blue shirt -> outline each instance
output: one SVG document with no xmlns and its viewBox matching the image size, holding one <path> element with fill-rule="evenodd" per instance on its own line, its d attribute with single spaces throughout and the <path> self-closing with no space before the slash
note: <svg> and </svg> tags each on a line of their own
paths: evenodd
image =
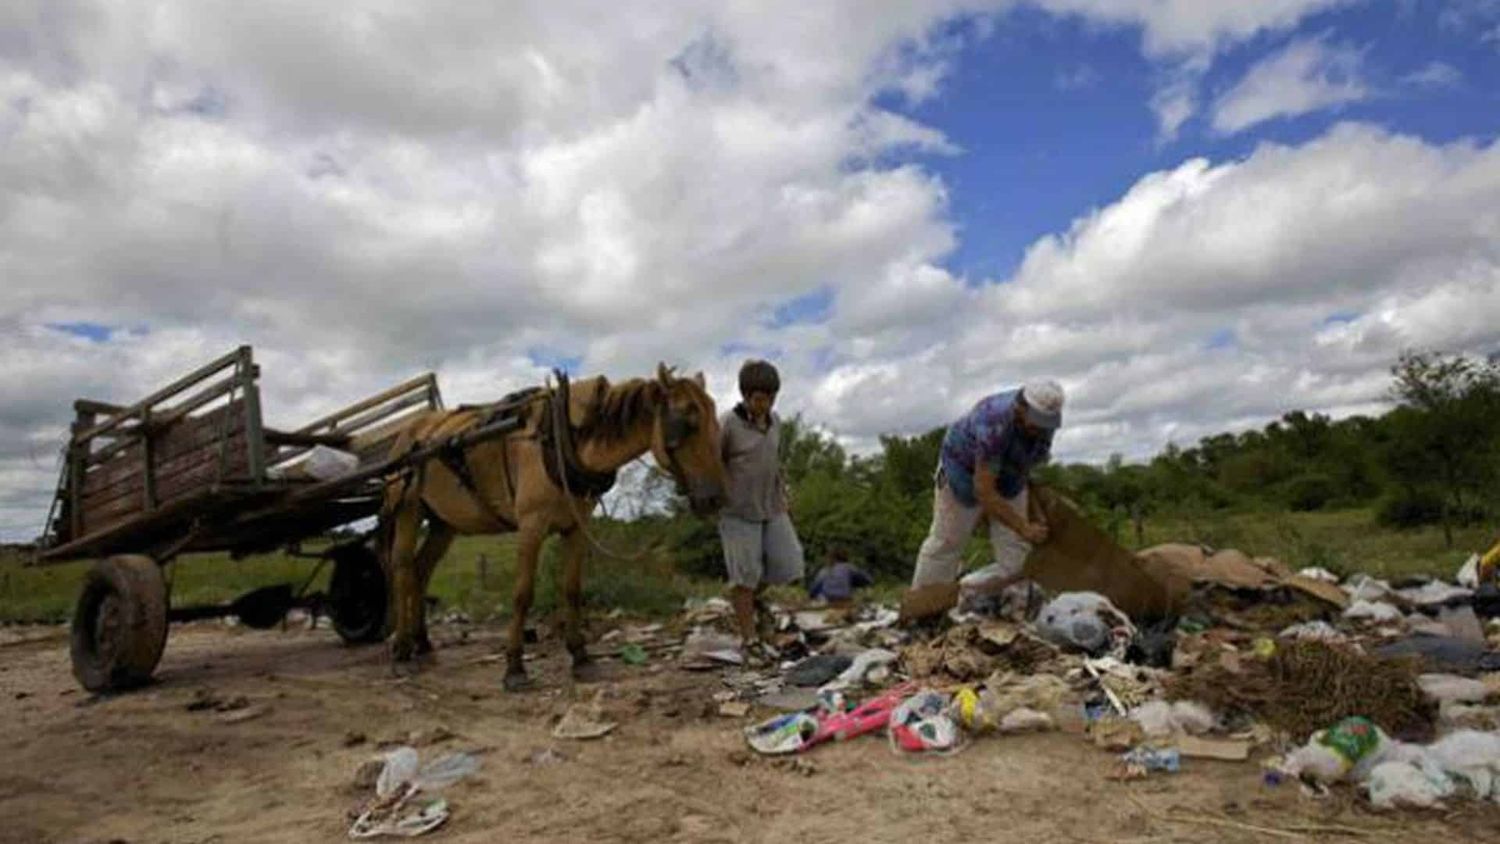
<svg viewBox="0 0 1500 844">
<path fill-rule="evenodd" d="M 855 589 L 873 585 L 873 581 L 867 573 L 847 562 L 841 561 L 825 567 L 818 573 L 809 589 L 809 596 L 815 599 L 820 598 L 831 601 L 852 599 Z"/>
<path fill-rule="evenodd" d="M 974 472 L 981 461 L 996 473 L 1000 495 L 1009 499 L 1022 491 L 1033 467 L 1045 463 L 1050 456 L 1053 432 L 1045 429 L 1034 438 L 1028 437 L 1015 420 L 1014 409 L 1020 391 L 1007 391 L 984 398 L 965 415 L 950 426 L 941 445 L 941 465 L 951 491 L 960 502 L 971 507 L 978 504 L 974 486 Z"/>
</svg>

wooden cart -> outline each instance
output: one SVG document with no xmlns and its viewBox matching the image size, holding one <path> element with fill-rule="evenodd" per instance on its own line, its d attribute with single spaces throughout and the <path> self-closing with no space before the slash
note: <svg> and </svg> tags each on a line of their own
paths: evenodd
<svg viewBox="0 0 1500 844">
<path fill-rule="evenodd" d="M 263 425 L 257 371 L 250 346 L 242 346 L 130 406 L 78 399 L 64 466 L 35 565 L 94 558 L 75 608 L 70 639 L 74 676 L 90 691 L 126 688 L 147 682 L 163 652 L 169 622 L 233 614 L 252 627 L 272 627 L 295 605 L 326 609 L 338 634 L 347 642 L 377 642 L 385 637 L 387 583 L 373 542 L 367 537 L 335 544 L 315 556 L 334 565 L 327 594 L 306 595 L 289 584 L 261 588 L 227 605 L 172 608 L 162 567 L 184 552 L 228 552 L 232 559 L 282 549 L 300 554 L 300 543 L 377 515 L 385 479 L 423 459 L 514 429 L 510 419 L 437 446 L 393 458 L 388 455 L 400 427 L 418 412 L 443 406 L 434 374 L 427 373 L 290 432 Z M 322 446 L 358 458 L 319 479 L 305 471 L 313 450 Z"/>
</svg>

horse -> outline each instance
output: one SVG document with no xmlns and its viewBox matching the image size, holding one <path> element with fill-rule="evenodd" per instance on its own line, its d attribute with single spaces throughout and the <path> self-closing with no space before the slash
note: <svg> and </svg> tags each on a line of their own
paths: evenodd
<svg viewBox="0 0 1500 844">
<path fill-rule="evenodd" d="M 390 586 L 393 667 L 432 651 L 426 625 L 426 591 L 433 571 L 457 535 L 517 534 L 518 571 L 507 641 L 504 689 L 514 692 L 530 684 L 523 663 L 523 627 L 533 599 L 537 563 L 543 543 L 554 534 L 561 535 L 564 578 L 564 638 L 575 679 L 586 680 L 594 676 L 581 624 L 582 568 L 589 540 L 587 525 L 592 511 L 620 468 L 650 450 L 657 464 L 667 470 L 697 516 L 716 513 L 725 500 L 726 476 L 720 452 L 718 416 L 702 374 L 680 378 L 660 363 L 655 378 L 635 378 L 613 386 L 603 376 L 571 385 L 561 372 L 557 388 L 532 388 L 492 404 L 423 412 L 404 425 L 390 452 L 394 457 L 446 441 L 511 414 L 521 426 L 516 432 L 457 448 L 386 481 L 378 528 L 384 548 L 382 556 Z"/>
</svg>

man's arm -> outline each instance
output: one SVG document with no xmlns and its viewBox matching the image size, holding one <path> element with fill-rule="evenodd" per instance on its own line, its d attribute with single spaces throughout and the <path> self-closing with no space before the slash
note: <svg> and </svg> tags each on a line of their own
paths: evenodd
<svg viewBox="0 0 1500 844">
<path fill-rule="evenodd" d="M 1026 514 L 1019 512 L 999 494 L 996 474 L 991 467 L 982 459 L 976 462 L 974 478 L 975 493 L 982 509 L 988 517 L 1008 527 L 1031 544 L 1041 544 L 1047 540 L 1047 532 L 1045 526 L 1028 521 Z"/>
</svg>

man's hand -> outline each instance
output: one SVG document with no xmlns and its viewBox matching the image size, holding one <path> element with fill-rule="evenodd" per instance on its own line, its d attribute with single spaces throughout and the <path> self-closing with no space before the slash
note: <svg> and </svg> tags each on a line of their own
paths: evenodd
<svg viewBox="0 0 1500 844">
<path fill-rule="evenodd" d="M 1049 530 L 1046 524 L 1042 522 L 1033 521 L 1024 525 L 1022 530 L 1019 532 L 1022 538 L 1033 545 L 1040 545 L 1045 543 L 1049 537 Z"/>
</svg>

